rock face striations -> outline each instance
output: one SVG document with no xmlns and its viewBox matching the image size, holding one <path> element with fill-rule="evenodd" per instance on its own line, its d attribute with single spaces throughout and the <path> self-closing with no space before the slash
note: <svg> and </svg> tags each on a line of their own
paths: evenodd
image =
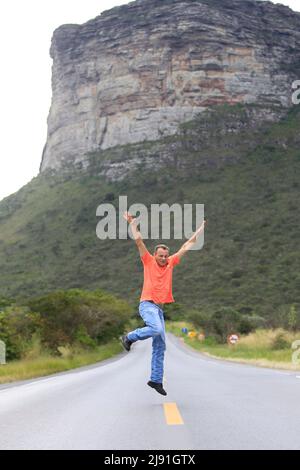
<svg viewBox="0 0 300 470">
<path fill-rule="evenodd" d="M 272 108 L 291 106 L 292 82 L 300 77 L 300 14 L 282 5 L 276 5 L 269 2 L 250 0 L 138 0 L 127 5 L 114 8 L 82 25 L 63 25 L 54 32 L 50 53 L 53 59 L 52 102 L 48 120 L 48 134 L 41 164 L 41 172 L 50 169 L 58 170 L 69 165 L 80 165 L 84 167 L 88 164 L 88 153 L 130 143 L 154 140 L 176 133 L 179 124 L 189 120 L 213 105 L 222 104 L 250 103 Z"/>
</svg>

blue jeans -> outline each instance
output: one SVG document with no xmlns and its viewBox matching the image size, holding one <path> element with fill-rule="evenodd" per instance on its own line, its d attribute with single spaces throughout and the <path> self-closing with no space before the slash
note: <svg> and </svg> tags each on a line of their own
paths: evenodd
<svg viewBox="0 0 300 470">
<path fill-rule="evenodd" d="M 128 339 L 133 342 L 140 340 L 144 340 L 152 337 L 152 351 L 151 374 L 151 381 L 159 383 L 163 383 L 164 363 L 164 356 L 166 348 L 165 329 L 165 325 L 163 311 L 159 306 L 148 301 L 141 301 L 139 305 L 139 313 L 146 325 L 145 327 L 137 329 L 127 334 Z"/>
</svg>

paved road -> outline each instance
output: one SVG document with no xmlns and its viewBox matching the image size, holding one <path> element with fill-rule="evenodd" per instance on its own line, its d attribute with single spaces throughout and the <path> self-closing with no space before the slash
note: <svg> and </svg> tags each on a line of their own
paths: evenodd
<svg viewBox="0 0 300 470">
<path fill-rule="evenodd" d="M 130 352 L 96 366 L 33 381 L 0 387 L 0 449 L 120 449 L 124 450 L 141 449 L 149 450 L 176 449 L 194 450 L 201 449 L 300 449 L 300 379 L 297 373 L 276 371 L 229 363 L 209 359 L 189 349 L 176 338 L 168 335 L 166 363 L 166 388 L 169 396 L 163 397 L 146 385 L 150 367 L 151 340 L 137 343 Z M 169 424 L 168 405 L 182 420 L 183 424 Z"/>
</svg>

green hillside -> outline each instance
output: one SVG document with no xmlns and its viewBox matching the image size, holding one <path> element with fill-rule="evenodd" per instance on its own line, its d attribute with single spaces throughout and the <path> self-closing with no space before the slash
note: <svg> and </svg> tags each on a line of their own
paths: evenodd
<svg viewBox="0 0 300 470">
<path fill-rule="evenodd" d="M 0 296 L 15 298 L 29 297 L 60 289 L 78 288 L 91 289 L 101 288 L 123 297 L 135 308 L 138 302 L 142 281 L 142 266 L 133 240 L 99 240 L 96 236 L 96 208 L 100 203 L 109 202 L 118 207 L 118 195 L 127 195 L 129 205 L 138 202 L 148 205 L 155 203 L 204 203 L 207 221 L 204 249 L 188 253 L 174 272 L 174 297 L 182 307 L 182 312 L 191 307 L 210 312 L 222 306 L 235 308 L 243 313 L 255 313 L 269 318 L 271 324 L 281 323 L 292 305 L 300 306 L 299 196 L 300 182 L 300 107 L 294 107 L 280 123 L 254 126 L 245 106 L 222 106 L 211 116 L 203 116 L 183 126 L 179 135 L 156 142 L 149 142 L 117 148 L 91 156 L 91 166 L 87 172 L 79 171 L 65 172 L 61 175 L 41 174 L 19 191 L 0 202 Z M 151 153 L 159 156 L 167 152 L 176 157 L 166 162 L 165 166 L 158 165 L 149 170 L 142 164 L 122 181 L 108 182 L 98 173 L 102 163 L 108 159 L 128 161 L 138 153 Z M 159 240 L 168 244 L 174 253 L 183 241 Z M 244 123 L 233 130 L 227 123 L 238 121 Z M 146 244 L 151 251 L 158 240 L 147 240 Z"/>
</svg>

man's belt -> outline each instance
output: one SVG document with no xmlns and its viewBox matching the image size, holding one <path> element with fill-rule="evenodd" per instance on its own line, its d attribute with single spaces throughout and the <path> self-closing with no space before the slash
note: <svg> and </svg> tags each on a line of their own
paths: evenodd
<svg viewBox="0 0 300 470">
<path fill-rule="evenodd" d="M 147 300 L 150 302 L 158 306 L 162 309 L 163 309 L 164 305 L 164 303 L 156 303 L 152 300 Z"/>
</svg>

